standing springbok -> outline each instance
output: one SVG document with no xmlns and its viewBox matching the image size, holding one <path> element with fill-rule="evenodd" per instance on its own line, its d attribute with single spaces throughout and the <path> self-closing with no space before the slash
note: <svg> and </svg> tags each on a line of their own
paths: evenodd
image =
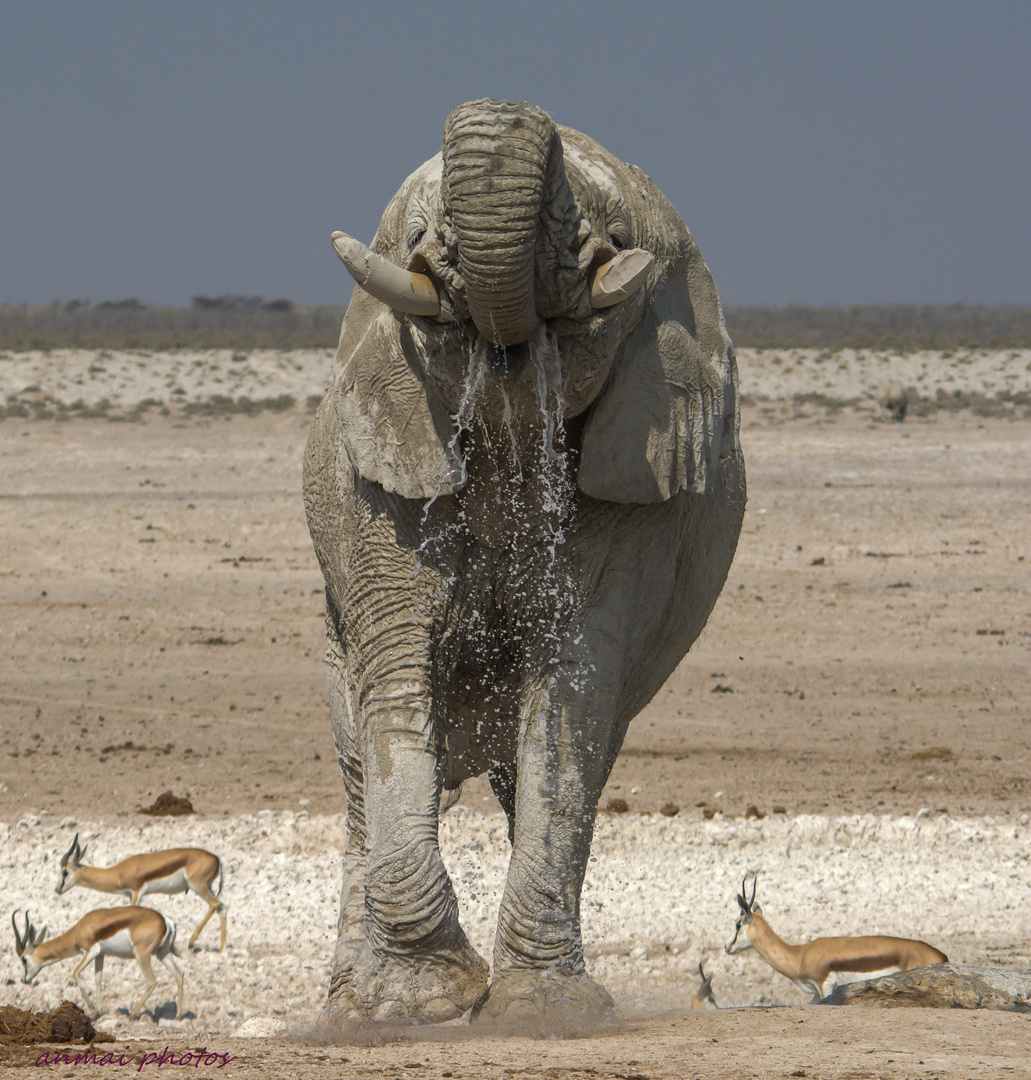
<svg viewBox="0 0 1031 1080">
<path fill-rule="evenodd" d="M 24 970 L 22 981 L 28 984 L 42 968 L 81 953 L 84 957 L 72 973 L 93 1018 L 101 1014 L 103 965 L 106 955 L 122 959 L 136 959 L 145 978 L 144 992 L 130 1012 L 130 1019 L 136 1019 L 157 983 L 151 964 L 152 957 L 157 957 L 171 972 L 177 984 L 176 1018 L 183 1014 L 183 973 L 173 958 L 176 930 L 174 922 L 153 909 L 131 906 L 126 908 L 95 909 L 85 915 L 68 931 L 46 942 L 46 927 L 37 933 L 26 910 L 24 934 L 19 934 L 16 920 L 17 910 L 11 914 L 17 954 L 22 961 Z M 92 958 L 94 965 L 96 1002 L 92 999 L 79 978 L 81 970 Z"/>
<path fill-rule="evenodd" d="M 886 936 L 834 937 L 816 939 L 804 945 L 789 945 L 776 934 L 762 915 L 761 907 L 755 901 L 757 877 L 753 878 L 752 898 L 745 898 L 746 874 L 737 900 L 741 911 L 732 941 L 726 946 L 726 952 L 732 955 L 753 948 L 777 971 L 814 996 L 812 1002 L 817 1002 L 833 992 L 837 985 L 874 979 L 897 972 L 948 961 L 946 955 L 924 941 Z"/>
<path fill-rule="evenodd" d="M 215 912 L 219 913 L 221 926 L 219 953 L 225 949 L 226 939 L 227 904 L 220 899 L 223 869 L 219 857 L 201 848 L 179 848 L 131 856 L 109 868 L 99 868 L 81 864 L 87 846 L 80 846 L 78 833 L 60 862 L 61 873 L 55 890 L 59 894 L 77 885 L 108 893 L 119 893 L 130 898 L 130 905 L 137 905 L 141 897 L 152 893 L 177 894 L 193 891 L 209 904 L 209 910 L 194 931 L 188 943 L 188 948 L 192 948 L 200 932 Z M 217 895 L 210 890 L 216 875 L 219 880 Z"/>
<path fill-rule="evenodd" d="M 713 973 L 705 974 L 702 961 L 698 964 L 698 972 L 701 978 L 701 982 L 690 1004 L 690 1009 L 719 1009 L 711 987 Z"/>
</svg>

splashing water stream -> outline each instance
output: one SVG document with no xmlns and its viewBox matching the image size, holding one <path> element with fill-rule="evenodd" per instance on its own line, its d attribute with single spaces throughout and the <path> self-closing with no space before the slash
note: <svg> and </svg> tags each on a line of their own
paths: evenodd
<svg viewBox="0 0 1031 1080">
<path fill-rule="evenodd" d="M 527 370 L 521 380 L 523 399 L 512 396 L 508 377 L 496 377 L 497 368 L 483 343 L 469 343 L 457 410 L 452 415 L 454 430 L 448 446 L 449 457 L 460 464 L 462 485 L 478 477 L 482 486 L 472 497 L 497 503 L 486 510 L 509 531 L 463 569 L 455 555 L 469 543 L 467 507 L 460 497 L 457 514 L 430 514 L 441 493 L 439 487 L 422 507 L 421 524 L 428 527 L 416 553 L 415 577 L 422 565 L 432 564 L 442 576 L 437 596 L 447 607 L 458 592 L 466 597 L 463 636 L 470 655 L 480 657 L 487 678 L 501 625 L 493 626 L 478 608 L 477 592 L 489 597 L 498 585 L 519 605 L 513 613 L 519 626 L 507 648 L 527 646 L 527 633 L 537 643 L 532 650 L 547 670 L 560 662 L 563 641 L 571 637 L 574 648 L 583 636 L 576 636 L 575 614 L 579 600 L 576 576 L 566 559 L 567 532 L 578 507 L 567 438 L 561 357 L 556 341 L 542 325 L 528 344 Z M 569 675 L 577 685 L 590 673 L 579 667 Z M 467 583 L 458 583 L 457 575 L 467 572 L 473 575 Z M 476 573 L 487 574 L 492 580 L 476 581 Z"/>
<path fill-rule="evenodd" d="M 565 413 L 560 352 L 554 342 L 548 339 L 543 327 L 530 351 L 535 375 L 535 385 L 541 422 L 540 440 L 541 468 L 539 477 L 542 493 L 543 524 L 547 557 L 543 569 L 542 588 L 553 601 L 551 605 L 551 625 L 544 634 L 557 645 L 560 639 L 559 628 L 575 603 L 575 583 L 569 572 L 562 573 L 560 550 L 566 541 L 565 521 L 575 509 L 574 491 L 566 442 Z"/>
</svg>

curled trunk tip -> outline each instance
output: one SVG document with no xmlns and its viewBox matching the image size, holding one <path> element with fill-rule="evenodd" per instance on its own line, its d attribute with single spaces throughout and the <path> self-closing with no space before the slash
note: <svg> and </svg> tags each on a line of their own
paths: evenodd
<svg viewBox="0 0 1031 1080">
<path fill-rule="evenodd" d="M 499 347 L 523 343 L 531 337 L 537 318 L 534 291 L 534 266 L 539 214 L 559 133 L 545 111 L 526 103 L 484 99 L 459 106 L 449 116 L 444 129 L 443 152 L 444 197 L 451 214 L 470 314 L 480 334 Z"/>
</svg>

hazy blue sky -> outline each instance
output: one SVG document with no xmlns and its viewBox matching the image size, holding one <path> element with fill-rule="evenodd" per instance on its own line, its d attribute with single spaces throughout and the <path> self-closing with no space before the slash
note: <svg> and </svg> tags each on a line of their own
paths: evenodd
<svg viewBox="0 0 1031 1080">
<path fill-rule="evenodd" d="M 369 241 L 384 206 L 405 176 L 438 150 L 445 116 L 461 101 L 487 96 L 531 100 L 650 174 L 681 212 L 710 265 L 725 304 L 940 302 L 1031 303 L 1031 4 L 982 1 L 652 3 L 645 0 L 367 3 L 259 2 L 61 2 L 0 0 L 0 302 L 138 298 L 150 303 L 187 304 L 194 293 L 284 296 L 300 303 L 344 303 L 351 286 L 330 248 L 329 233 L 339 227 Z"/>
</svg>

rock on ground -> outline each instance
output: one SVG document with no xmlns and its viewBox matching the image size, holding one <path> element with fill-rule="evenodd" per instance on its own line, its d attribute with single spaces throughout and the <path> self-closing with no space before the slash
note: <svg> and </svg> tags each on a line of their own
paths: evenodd
<svg viewBox="0 0 1031 1080">
<path fill-rule="evenodd" d="M 824 1002 L 828 1004 L 847 1005 L 855 1004 L 898 1007 L 990 1009 L 1031 1013 L 1031 970 L 1016 971 L 957 964 L 940 964 L 910 970 L 873 980 L 841 985 Z"/>
</svg>

